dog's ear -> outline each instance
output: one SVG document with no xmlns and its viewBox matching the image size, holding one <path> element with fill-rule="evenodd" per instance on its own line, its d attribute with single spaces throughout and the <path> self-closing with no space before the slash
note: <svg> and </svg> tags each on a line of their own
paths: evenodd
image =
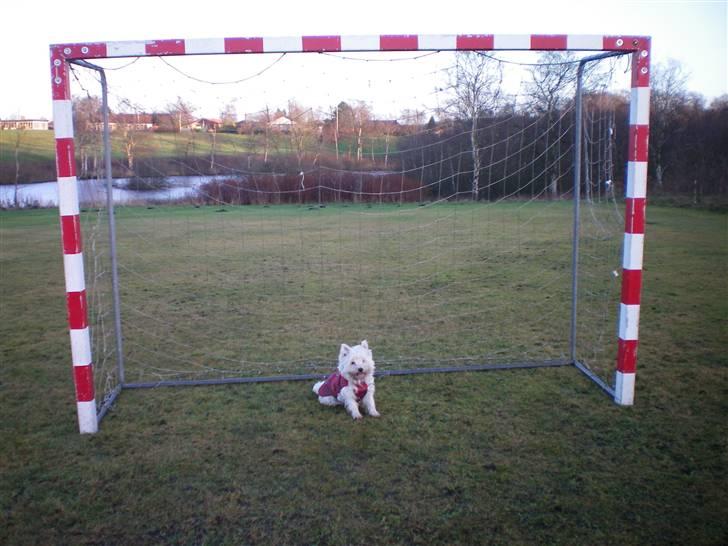
<svg viewBox="0 0 728 546">
<path fill-rule="evenodd" d="M 348 357 L 351 351 L 351 347 L 345 344 L 342 344 L 340 348 L 339 359 L 339 361 L 341 361 Z"/>
<path fill-rule="evenodd" d="M 371 350 L 369 348 L 367 340 L 362 340 L 361 344 L 360 344 L 367 352 L 370 358 L 372 358 L 373 355 Z"/>
</svg>

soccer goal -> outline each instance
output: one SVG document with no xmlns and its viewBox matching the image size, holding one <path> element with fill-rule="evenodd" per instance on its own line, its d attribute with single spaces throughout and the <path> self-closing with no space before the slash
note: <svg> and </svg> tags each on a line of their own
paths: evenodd
<svg viewBox="0 0 728 546">
<path fill-rule="evenodd" d="M 621 405 L 633 405 L 640 303 L 649 120 L 649 38 L 628 36 L 536 35 L 384 35 L 168 40 L 52 45 L 51 66 L 60 214 L 69 328 L 80 432 L 92 434 L 123 389 L 315 379 L 332 370 L 340 344 L 369 339 L 381 375 L 572 366 Z"/>
</svg>

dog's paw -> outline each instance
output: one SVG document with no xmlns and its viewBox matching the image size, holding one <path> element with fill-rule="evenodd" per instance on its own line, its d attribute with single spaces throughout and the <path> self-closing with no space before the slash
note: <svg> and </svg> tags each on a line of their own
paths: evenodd
<svg viewBox="0 0 728 546">
<path fill-rule="evenodd" d="M 369 412 L 369 415 L 373 417 L 380 417 L 381 415 L 378 411 L 374 410 L 374 411 Z"/>
<path fill-rule="evenodd" d="M 360 420 L 363 418 L 362 414 L 360 413 L 354 413 L 356 414 L 352 414 L 351 416 L 355 421 Z"/>
</svg>

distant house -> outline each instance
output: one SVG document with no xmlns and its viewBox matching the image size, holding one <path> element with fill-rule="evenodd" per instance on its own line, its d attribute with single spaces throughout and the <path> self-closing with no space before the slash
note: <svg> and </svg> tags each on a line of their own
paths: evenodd
<svg viewBox="0 0 728 546">
<path fill-rule="evenodd" d="M 238 121 L 235 125 L 237 133 L 242 134 L 253 134 L 256 129 L 256 125 L 253 121 L 243 120 L 242 121 Z"/>
<path fill-rule="evenodd" d="M 218 119 L 204 118 L 199 118 L 196 122 L 198 128 L 203 131 L 208 132 L 217 132 L 221 129 L 222 125 L 222 120 Z"/>
<path fill-rule="evenodd" d="M 21 119 L 17 120 L 0 120 L 0 130 L 49 130 L 49 121 L 42 119 Z"/>
<path fill-rule="evenodd" d="M 109 127 L 112 131 L 123 128 L 136 131 L 151 131 L 154 129 L 153 116 L 152 114 L 144 113 L 111 113 L 109 116 Z M 102 124 L 98 124 L 100 129 L 102 129 Z"/>
<path fill-rule="evenodd" d="M 370 131 L 375 134 L 385 134 L 398 135 L 403 133 L 403 126 L 396 120 L 369 120 L 367 124 Z"/>
<path fill-rule="evenodd" d="M 289 132 L 292 127 L 293 127 L 294 123 L 292 120 L 285 116 L 279 116 L 270 122 L 269 125 L 271 129 L 283 132 Z"/>
<path fill-rule="evenodd" d="M 201 128 L 198 120 L 185 115 L 176 115 L 168 113 L 152 113 L 153 130 L 157 132 L 187 132 L 199 130 Z"/>
</svg>

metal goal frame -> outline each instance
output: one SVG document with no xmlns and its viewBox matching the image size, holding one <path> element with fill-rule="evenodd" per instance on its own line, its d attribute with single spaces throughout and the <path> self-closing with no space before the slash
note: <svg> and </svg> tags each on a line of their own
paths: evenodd
<svg viewBox="0 0 728 546">
<path fill-rule="evenodd" d="M 101 419 L 123 388 L 157 386 L 150 384 L 124 383 L 117 279 L 115 263 L 114 214 L 109 190 L 108 210 L 112 255 L 117 352 L 120 383 L 101 408 L 97 408 L 93 377 L 93 362 L 89 329 L 77 180 L 69 64 L 74 63 L 99 71 L 105 89 L 104 70 L 90 63 L 93 59 L 133 57 L 238 54 L 403 51 L 592 51 L 602 53 L 580 60 L 579 74 L 586 62 L 613 55 L 632 54 L 632 67 L 625 197 L 625 221 L 622 258 L 622 279 L 618 331 L 615 386 L 608 386 L 577 360 L 575 355 L 576 297 L 572 302 L 571 359 L 566 361 L 471 367 L 467 369 L 494 369 L 551 365 L 573 365 L 595 382 L 621 406 L 631 406 L 634 400 L 642 278 L 649 126 L 651 37 L 614 35 L 466 34 L 462 35 L 413 35 L 242 37 L 54 44 L 50 46 L 50 60 L 59 208 L 68 320 L 79 429 L 80 433 L 96 433 Z M 574 247 L 574 268 L 578 257 L 580 137 L 577 133 L 575 146 Z M 105 141 L 107 185 L 111 180 L 111 164 L 106 97 L 104 89 Z M 252 381 L 243 378 L 215 381 L 200 381 L 196 384 Z M 577 131 L 579 128 L 581 85 L 577 85 Z M 255 378 L 257 380 L 309 379 L 303 376 Z M 461 371 L 457 368 L 431 368 L 428 372 Z M 418 372 L 400 370 L 387 373 L 393 375 Z M 576 292 L 575 273 L 572 280 L 573 296 Z"/>
</svg>

